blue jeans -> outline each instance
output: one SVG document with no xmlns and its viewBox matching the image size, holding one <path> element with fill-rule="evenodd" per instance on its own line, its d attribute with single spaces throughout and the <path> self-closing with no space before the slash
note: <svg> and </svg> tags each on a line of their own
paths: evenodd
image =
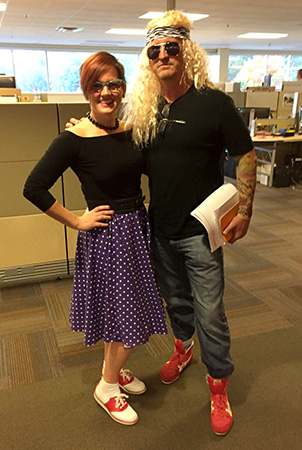
<svg viewBox="0 0 302 450">
<path fill-rule="evenodd" d="M 230 348 L 230 334 L 223 303 L 224 281 L 223 254 L 221 247 L 211 254 L 207 235 L 198 235 L 189 238 L 174 240 L 153 236 L 153 252 L 156 277 L 167 305 L 167 310 L 175 337 L 184 342 L 192 337 L 196 327 L 200 344 L 202 361 L 206 366 L 211 377 L 216 378 L 228 378 L 235 368 L 229 352 Z"/>
</svg>

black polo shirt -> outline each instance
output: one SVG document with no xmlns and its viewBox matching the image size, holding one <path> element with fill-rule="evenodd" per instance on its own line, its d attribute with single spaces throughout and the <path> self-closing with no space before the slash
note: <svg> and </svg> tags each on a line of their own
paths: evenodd
<svg viewBox="0 0 302 450">
<path fill-rule="evenodd" d="M 192 86 L 186 93 L 171 104 L 166 128 L 163 134 L 158 136 L 150 145 L 147 151 L 147 172 L 149 176 L 151 198 L 149 210 L 152 231 L 156 235 L 174 239 L 189 237 L 205 232 L 203 226 L 194 218 L 189 213 L 216 189 L 223 184 L 224 178 L 223 174 L 222 157 L 226 148 L 232 156 L 244 154 L 252 150 L 253 146 L 249 131 L 237 111 L 231 98 L 222 92 L 217 90 L 208 88 L 198 91 Z"/>
</svg>

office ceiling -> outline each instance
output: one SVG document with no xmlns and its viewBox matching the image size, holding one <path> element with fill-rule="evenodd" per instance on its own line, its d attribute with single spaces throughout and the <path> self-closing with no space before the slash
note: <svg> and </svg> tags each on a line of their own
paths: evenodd
<svg viewBox="0 0 302 450">
<path fill-rule="evenodd" d="M 206 2 L 198 0 L 151 0 L 41 0 L 0 0 L 8 4 L 5 13 L 0 12 L 0 45 L 17 46 L 28 44 L 40 46 L 52 45 L 75 46 L 113 49 L 117 47 L 132 48 L 142 48 L 145 44 L 145 36 L 131 36 L 107 34 L 106 30 L 113 28 L 145 28 L 148 21 L 137 17 L 149 11 L 164 11 L 172 4 L 185 12 L 210 14 L 208 18 L 194 22 L 194 29 L 191 34 L 192 39 L 207 49 L 216 48 L 277 50 L 288 51 L 302 51 L 302 13 L 301 0 L 264 0 L 213 0 Z M 288 37 L 276 40 L 254 40 L 238 39 L 237 35 L 249 32 L 265 32 L 288 33 Z M 56 31 L 56 27 L 84 28 L 78 32 L 67 31 L 63 32 Z"/>
</svg>

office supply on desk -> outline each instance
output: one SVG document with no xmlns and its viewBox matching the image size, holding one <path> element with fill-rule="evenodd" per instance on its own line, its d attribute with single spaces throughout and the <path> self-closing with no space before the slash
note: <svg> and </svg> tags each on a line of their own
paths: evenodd
<svg viewBox="0 0 302 450">
<path fill-rule="evenodd" d="M 15 78 L 14 76 L 10 76 L 2 75 L 0 73 L 0 88 L 16 88 L 16 83 Z"/>
</svg>

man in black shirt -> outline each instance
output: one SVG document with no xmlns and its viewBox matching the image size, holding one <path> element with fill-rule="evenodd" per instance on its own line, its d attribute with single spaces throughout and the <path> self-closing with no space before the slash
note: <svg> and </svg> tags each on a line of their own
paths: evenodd
<svg viewBox="0 0 302 450">
<path fill-rule="evenodd" d="M 151 198 L 149 211 L 154 243 L 154 259 L 157 277 L 166 303 L 174 334 L 175 352 L 169 361 L 162 367 L 161 378 L 166 385 L 174 382 L 193 357 L 193 335 L 196 327 L 201 347 L 201 354 L 208 371 L 207 379 L 211 392 L 211 425 L 214 433 L 222 435 L 228 432 L 233 422 L 233 417 L 227 394 L 227 382 L 234 369 L 230 353 L 230 335 L 223 303 L 224 280 L 222 247 L 211 253 L 208 237 L 204 227 L 189 213 L 223 183 L 221 162 L 225 149 L 239 161 L 237 172 L 237 186 L 240 198 L 238 213 L 223 233 L 232 232 L 231 244 L 243 237 L 248 230 L 256 181 L 256 156 L 248 130 L 237 112 L 231 99 L 223 93 L 215 89 L 208 77 L 205 61 L 205 52 L 195 43 L 190 40 L 191 21 L 179 11 L 169 11 L 164 16 L 149 23 L 147 33 L 147 44 L 142 53 L 140 74 L 133 88 L 127 119 L 133 128 L 133 139 L 138 145 L 146 147 L 147 171 L 149 176 Z"/>
</svg>

